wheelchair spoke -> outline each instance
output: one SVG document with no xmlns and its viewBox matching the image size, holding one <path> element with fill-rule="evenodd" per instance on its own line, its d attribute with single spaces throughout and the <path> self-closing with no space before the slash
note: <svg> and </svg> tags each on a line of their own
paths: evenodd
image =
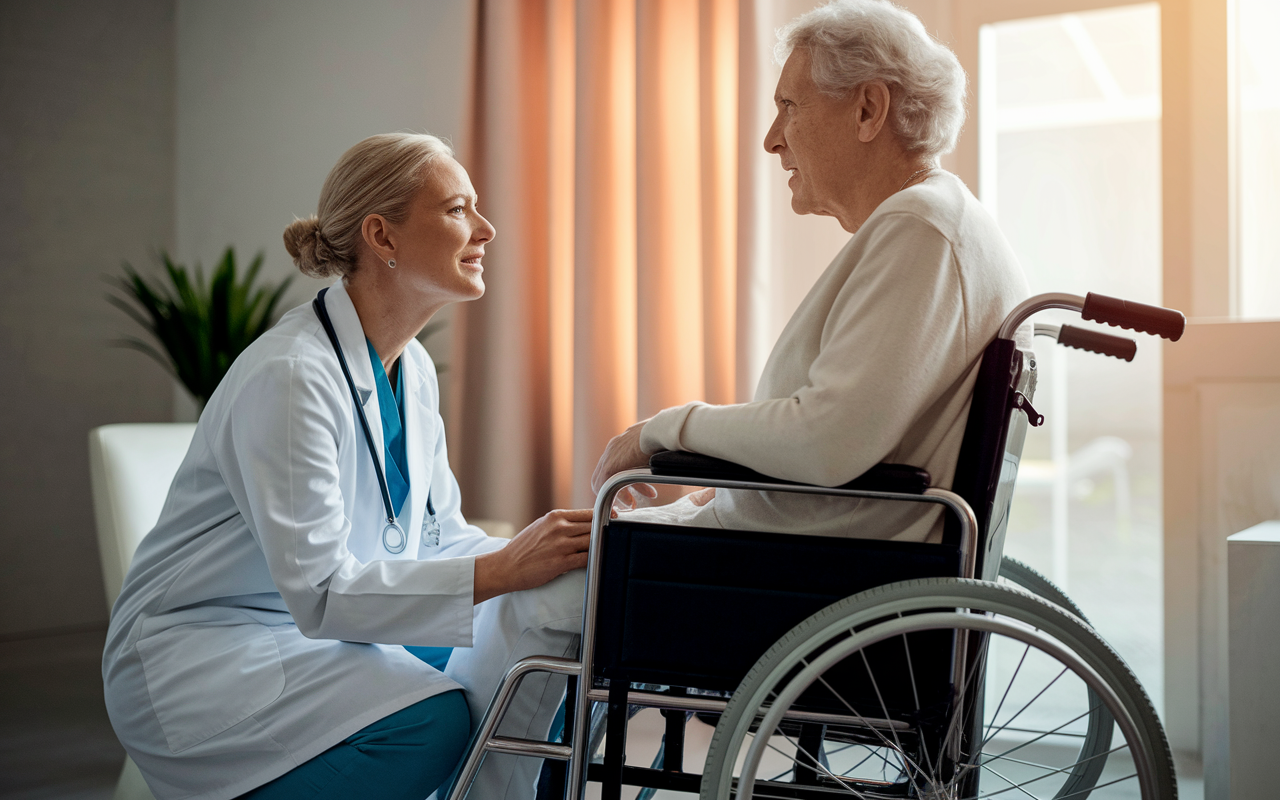
<svg viewBox="0 0 1280 800">
<path fill-rule="evenodd" d="M 886 737 L 848 702 L 837 690 L 829 684 L 823 676 L 819 675 L 817 679 L 861 722 L 879 738 L 885 747 L 895 752 L 917 771 L 921 767 L 903 752 L 901 745 L 891 741 Z M 896 730 L 893 734 L 897 740 Z"/>
<path fill-rule="evenodd" d="M 997 719 L 1012 689 L 1018 675 L 1030 651 L 1030 644 L 1026 645 L 1017 665 L 991 718 L 993 722 Z M 990 649 L 990 643 L 988 643 L 988 649 Z"/>
<path fill-rule="evenodd" d="M 1061 768 L 1053 768 L 1016 759 L 1011 759 L 1001 756 L 990 758 L 982 763 L 982 769 L 993 773 L 1002 779 L 1011 783 L 1010 788 L 982 796 L 987 797 L 995 796 L 1011 789 L 1016 788 L 1025 793 L 1024 787 L 1053 776 L 1071 772 L 1080 764 L 1100 758 L 1105 759 L 1115 752 L 1129 748 L 1127 743 L 1102 753 L 1099 753 Z M 1045 773 L 1020 783 L 1014 784 L 987 764 L 997 760 L 1005 760 L 1034 766 L 1047 770 Z M 1071 797 L 1082 793 L 1087 794 L 1089 790 L 1082 790 L 1062 797 Z M 1092 788 L 1096 789 L 1109 784 L 1103 784 Z M 1137 777 L 1135 772 L 1134 774 L 1127 777 Z M 1122 778 L 1118 780 L 1125 780 L 1129 778 Z"/>
<path fill-rule="evenodd" d="M 1018 789 L 1020 792 L 1033 800 L 1039 800 L 1039 799 L 1015 782 L 999 772 L 989 767 L 984 767 L 984 769 L 1005 782 L 1010 787 L 1006 791 L 1014 789 Z"/>
<path fill-rule="evenodd" d="M 879 738 L 885 747 L 892 750 L 901 750 L 900 745 L 896 745 L 887 738 L 846 700 L 822 675 L 818 675 L 817 680 L 833 694 L 845 708 Z M 801 658 L 801 664 L 808 667 L 808 662 Z M 893 735 L 897 738 L 896 731 Z"/>
<path fill-rule="evenodd" d="M 1017 745 L 990 759 L 995 760 L 999 759 L 1010 753 L 1015 752 L 1035 743 L 1051 735 L 1055 734 L 1057 730 L 1072 724 L 1083 718 L 1087 717 L 1091 714 L 1098 710 L 1099 706 L 1094 706 L 1055 729 L 1043 733 L 1028 741 Z"/>
<path fill-rule="evenodd" d="M 947 731 L 941 743 L 941 751 L 945 751 L 954 736 L 959 736 L 964 701 L 970 690 L 976 685 L 978 680 L 985 681 L 987 665 L 989 663 L 988 654 L 991 648 L 987 647 L 982 649 L 979 659 L 979 663 L 972 671 L 961 687 L 956 699 L 953 703 L 954 707 Z M 939 752 L 940 759 L 943 753 Z"/>
<path fill-rule="evenodd" d="M 866 669 L 874 691 L 881 706 L 884 719 L 889 720 L 890 716 L 878 683 L 875 677 L 874 672 L 864 650 L 858 652 Z M 905 749 L 902 744 L 897 732 L 896 727 L 891 727 L 890 730 L 893 736 L 897 751 L 905 756 Z M 911 777 L 912 785 L 915 787 L 914 777 Z"/>
<path fill-rule="evenodd" d="M 987 736 L 983 740 L 982 746 L 985 746 L 995 736 L 1005 729 L 1007 725 L 1017 718 L 1037 701 L 1046 692 L 1056 684 L 1059 679 L 1070 670 L 1064 666 L 1057 676 L 1044 687 L 1034 696 L 1016 713 L 1006 721 L 1004 725 L 998 727 Z M 995 716 L 993 716 L 993 724 L 995 720 Z"/>
<path fill-rule="evenodd" d="M 1074 769 L 1080 764 L 1086 763 L 1101 758 L 1106 759 L 1112 754 L 1121 750 L 1128 749 L 1128 743 L 1077 761 L 1068 766 L 1060 768 L 1054 768 L 1050 766 L 1028 761 L 1001 756 L 989 758 L 982 762 L 983 768 L 991 769 L 985 766 L 993 761 L 1002 760 L 1047 770 L 1046 775 L 1063 773 Z"/>
<path fill-rule="evenodd" d="M 1055 800 L 1065 800 L 1070 797 L 1085 796 L 1098 789 L 1138 777 L 1135 772 L 1126 776 L 1086 788 L 1064 795 L 1055 798 Z M 1050 775 L 1044 775 L 1034 778 L 991 793 L 981 795 L 977 800 L 985 800 L 985 798 L 995 797 L 1015 789 L 1027 793 L 1024 787 L 1044 779 Z M 998 777 L 1004 778 L 997 773 Z"/>
<path fill-rule="evenodd" d="M 1029 733 L 1038 734 L 1044 732 L 1041 730 L 1008 726 L 1004 726 L 1004 730 L 1008 732 Z M 1063 737 L 1067 737 L 1083 739 L 1088 738 L 1088 734 L 1056 731 L 1053 735 Z"/>
<path fill-rule="evenodd" d="M 919 712 L 921 709 L 917 685 L 914 672 L 913 663 L 909 646 L 907 634 L 901 636 L 903 644 L 913 696 L 915 710 Z M 903 615 L 899 612 L 896 617 L 901 618 Z"/>
<path fill-rule="evenodd" d="M 902 634 L 902 639 L 912 691 L 915 711 L 919 713 L 921 709 L 917 684 L 907 634 Z M 931 774 L 934 772 L 935 768 L 927 748 L 923 748 L 924 754 L 924 759 Z M 899 612 L 896 616 L 900 619 L 903 615 Z M 939 757 L 941 760 L 941 753 Z"/>
<path fill-rule="evenodd" d="M 1052 766 L 1030 761 L 1005 756 L 1003 757 L 991 757 L 980 762 L 980 766 L 984 766 L 989 763 L 997 760 L 1006 761 L 1026 766 L 1034 767 L 1045 770 L 1056 770 Z"/>
<path fill-rule="evenodd" d="M 807 752 L 796 743 L 792 742 L 789 736 L 782 734 L 787 740 L 795 745 L 798 753 L 802 753 L 810 758 L 813 762 L 813 766 L 824 773 L 830 778 L 842 789 L 846 792 L 864 800 L 868 800 L 867 796 L 861 792 L 847 785 L 840 777 L 835 775 L 828 769 L 822 766 L 813 755 Z M 787 758 L 795 758 L 779 748 L 771 742 L 766 742 L 766 746 Z"/>
<path fill-rule="evenodd" d="M 1057 800 L 1067 800 L 1067 798 L 1087 796 L 1093 791 L 1125 781 L 1137 778 L 1138 774 L 1135 772 L 1130 774 L 1086 789 L 1082 789 L 1054 799 Z"/>
<path fill-rule="evenodd" d="M 828 759 L 833 755 L 837 755 L 857 746 L 855 743 L 847 743 L 835 749 L 825 751 Z"/>
</svg>

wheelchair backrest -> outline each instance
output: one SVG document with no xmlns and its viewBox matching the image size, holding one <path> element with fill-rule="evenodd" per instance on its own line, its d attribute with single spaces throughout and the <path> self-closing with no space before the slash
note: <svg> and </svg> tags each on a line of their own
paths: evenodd
<svg viewBox="0 0 1280 800">
<path fill-rule="evenodd" d="M 1019 395 L 1025 405 L 1034 399 L 1037 372 L 1035 355 L 1031 343 L 1031 328 L 1019 329 L 1016 340 L 996 339 L 986 348 L 975 387 L 952 488 L 973 507 L 978 523 L 978 553 L 975 577 L 994 581 L 998 575 L 1013 491 L 1026 434 L 1029 410 L 1019 406 Z M 948 519 L 945 541 L 958 541 L 958 530 L 953 519 Z"/>
</svg>

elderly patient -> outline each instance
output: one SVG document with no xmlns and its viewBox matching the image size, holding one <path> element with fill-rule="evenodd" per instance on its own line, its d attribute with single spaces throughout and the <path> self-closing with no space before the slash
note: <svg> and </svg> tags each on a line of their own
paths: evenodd
<svg viewBox="0 0 1280 800">
<path fill-rule="evenodd" d="M 958 178 L 938 167 L 938 157 L 953 148 L 962 124 L 965 75 L 952 52 L 929 36 L 916 16 L 880 0 L 839 0 L 801 16 L 780 32 L 777 53 L 784 64 L 774 98 L 778 113 L 763 143 L 789 173 L 794 212 L 834 216 L 852 237 L 805 297 L 772 349 L 752 402 L 734 405 L 689 404 L 664 410 L 612 439 L 592 476 L 595 491 L 614 473 L 646 464 L 648 455 L 661 450 L 682 450 L 723 458 L 779 478 L 830 486 L 850 481 L 879 462 L 903 463 L 928 469 L 936 486 L 951 486 L 981 356 L 1008 312 L 1026 295 L 1024 276 L 995 222 Z M 862 502 L 774 493 L 721 492 L 708 502 L 706 493 L 645 515 L 703 526 L 932 540 L 941 538 L 941 510 L 908 503 Z"/>
</svg>

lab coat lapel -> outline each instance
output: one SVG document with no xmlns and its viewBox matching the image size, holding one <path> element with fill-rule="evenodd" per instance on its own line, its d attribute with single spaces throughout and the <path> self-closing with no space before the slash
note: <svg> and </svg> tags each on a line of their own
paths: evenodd
<svg viewBox="0 0 1280 800">
<path fill-rule="evenodd" d="M 426 390 L 421 361 L 410 356 L 410 348 L 406 347 L 401 359 L 401 368 L 404 379 L 405 435 L 410 487 L 409 503 L 412 503 L 413 514 L 411 521 L 415 533 L 420 526 L 432 480 L 432 465 L 427 459 L 434 451 L 434 442 L 429 435 L 434 426 L 434 419 L 428 419 L 428 405 L 423 402 L 422 393 Z"/>
<path fill-rule="evenodd" d="M 357 313 L 342 281 L 340 281 L 331 286 L 325 297 L 326 306 L 342 348 L 358 394 L 363 401 L 363 406 L 374 444 L 374 456 L 385 470 L 385 450 L 380 410 L 366 338 Z M 364 443 L 364 437 L 357 418 L 355 432 L 358 441 Z"/>
</svg>

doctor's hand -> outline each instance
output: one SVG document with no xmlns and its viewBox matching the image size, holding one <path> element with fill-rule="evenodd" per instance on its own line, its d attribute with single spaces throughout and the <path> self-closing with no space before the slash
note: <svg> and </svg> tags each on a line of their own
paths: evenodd
<svg viewBox="0 0 1280 800">
<path fill-rule="evenodd" d="M 571 570 L 586 567 L 593 511 L 589 509 L 551 511 L 524 529 L 502 549 L 477 557 L 475 561 L 473 595 L 476 604 L 499 595 L 538 587 Z"/>
<path fill-rule="evenodd" d="M 592 477 L 592 491 L 597 494 L 609 478 L 621 471 L 648 466 L 648 455 L 644 453 L 640 446 L 641 430 L 648 420 L 643 420 L 628 427 L 625 431 L 611 439 L 597 464 Z"/>
</svg>

